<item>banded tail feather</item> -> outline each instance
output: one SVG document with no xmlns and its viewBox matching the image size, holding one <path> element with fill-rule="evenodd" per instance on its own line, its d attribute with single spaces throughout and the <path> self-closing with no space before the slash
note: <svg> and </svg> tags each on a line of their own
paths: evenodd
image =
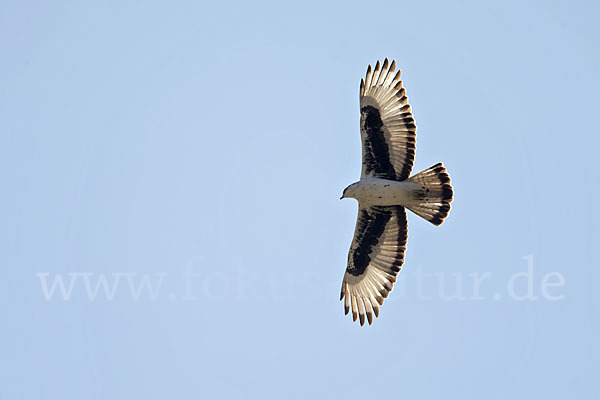
<svg viewBox="0 0 600 400">
<path fill-rule="evenodd" d="M 407 205 L 410 210 L 421 217 L 435 225 L 441 225 L 449 213 L 451 207 L 450 204 L 453 199 L 453 189 L 451 185 L 451 181 L 446 169 L 442 163 L 438 163 L 433 166 L 418 173 L 409 179 L 409 182 L 417 184 L 422 187 L 418 191 L 418 197 L 413 204 Z"/>
</svg>

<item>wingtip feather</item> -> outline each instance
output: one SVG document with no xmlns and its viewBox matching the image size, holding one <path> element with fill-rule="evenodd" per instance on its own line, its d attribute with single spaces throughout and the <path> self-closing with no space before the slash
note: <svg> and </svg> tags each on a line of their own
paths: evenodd
<svg viewBox="0 0 600 400">
<path fill-rule="evenodd" d="M 365 78 L 365 88 L 369 88 L 371 84 L 372 71 L 372 67 L 369 63 L 367 70 Z"/>
</svg>

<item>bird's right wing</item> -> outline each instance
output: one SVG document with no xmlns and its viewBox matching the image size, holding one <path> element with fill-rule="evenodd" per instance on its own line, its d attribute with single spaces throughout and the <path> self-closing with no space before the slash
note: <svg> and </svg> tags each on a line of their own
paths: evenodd
<svg viewBox="0 0 600 400">
<path fill-rule="evenodd" d="M 370 325 L 372 321 L 372 310 L 377 318 L 379 314 L 379 307 L 392 289 L 404 260 L 407 238 L 407 222 L 405 208 L 401 206 L 359 208 L 359 212 L 354 236 L 349 253 L 348 264 L 344 277 L 341 292 L 340 300 L 345 299 L 345 311 L 347 315 L 351 307 L 354 322 L 359 316 L 361 325 L 365 323 L 365 313 Z"/>
<path fill-rule="evenodd" d="M 406 93 L 400 78 L 401 72 L 395 73 L 395 60 L 390 64 L 386 58 L 382 66 L 378 60 L 373 71 L 369 65 L 365 79 L 361 80 L 360 91 L 361 131 L 363 164 L 361 177 L 372 176 L 391 180 L 402 181 L 408 179 L 412 170 L 416 146 L 416 127 Z"/>
</svg>

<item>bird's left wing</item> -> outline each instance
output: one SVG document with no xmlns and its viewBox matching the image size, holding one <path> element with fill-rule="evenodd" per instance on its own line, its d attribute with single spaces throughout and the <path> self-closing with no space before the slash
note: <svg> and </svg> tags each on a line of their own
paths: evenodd
<svg viewBox="0 0 600 400">
<path fill-rule="evenodd" d="M 404 260 L 407 238 L 407 222 L 405 209 L 401 206 L 376 207 L 360 208 L 353 240 L 348 257 L 348 266 L 345 273 L 342 286 L 340 300 L 345 299 L 345 311 L 347 315 L 351 307 L 354 322 L 359 316 L 361 325 L 365 323 L 365 314 L 370 325 L 372 321 L 372 314 L 379 315 L 379 307 L 392 289 Z"/>
<path fill-rule="evenodd" d="M 374 69 L 369 65 L 365 79 L 361 80 L 360 91 L 361 131 L 363 163 L 361 177 L 372 176 L 391 180 L 402 181 L 408 179 L 412 170 L 416 145 L 416 127 L 406 93 L 400 78 L 401 71 L 395 72 L 396 65 L 393 59 L 391 66 L 386 58 L 382 66 L 378 60 Z"/>
</svg>

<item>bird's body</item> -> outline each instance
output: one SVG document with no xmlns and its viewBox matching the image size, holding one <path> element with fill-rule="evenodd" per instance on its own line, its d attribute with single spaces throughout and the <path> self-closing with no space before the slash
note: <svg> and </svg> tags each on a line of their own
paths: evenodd
<svg viewBox="0 0 600 400">
<path fill-rule="evenodd" d="M 396 181 L 369 176 L 356 182 L 348 187 L 343 196 L 357 199 L 362 206 L 391 206 L 400 205 L 405 206 L 412 203 L 420 196 L 422 196 L 422 192 L 417 184 L 407 181 Z"/>
<path fill-rule="evenodd" d="M 406 208 L 435 225 L 440 225 L 449 212 L 453 194 L 449 176 L 441 162 L 410 177 L 416 146 L 416 127 L 399 72 L 395 73 L 395 60 L 390 64 L 386 58 L 382 66 L 378 61 L 373 71 L 369 65 L 365 80 L 361 80 L 360 95 L 362 154 L 362 168 L 360 180 L 347 187 L 341 197 L 358 199 L 359 211 L 355 232 L 348 256 L 348 263 L 342 286 L 340 300 L 344 300 L 345 314 L 352 310 L 353 320 L 359 319 L 362 326 L 366 320 L 372 324 L 372 314 L 379 315 L 379 308 L 392 289 L 398 273 L 403 265 L 407 239 Z"/>
</svg>

